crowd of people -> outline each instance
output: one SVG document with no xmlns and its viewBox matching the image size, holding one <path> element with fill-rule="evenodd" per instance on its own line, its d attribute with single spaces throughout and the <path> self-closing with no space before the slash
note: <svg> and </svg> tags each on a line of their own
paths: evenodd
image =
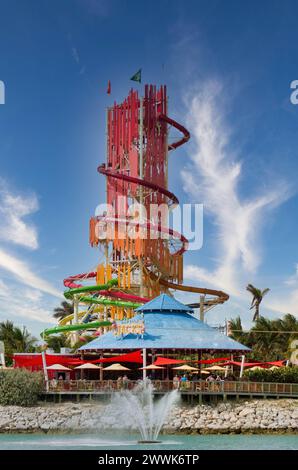
<svg viewBox="0 0 298 470">
<path fill-rule="evenodd" d="M 200 374 L 191 374 L 193 375 L 184 374 L 180 377 L 177 373 L 173 378 L 173 387 L 177 389 L 186 388 L 188 382 L 199 382 L 203 380 L 199 375 Z M 223 382 L 224 380 L 228 380 L 228 378 L 226 378 L 217 374 L 210 373 L 206 379 L 205 378 L 205 382 Z"/>
</svg>

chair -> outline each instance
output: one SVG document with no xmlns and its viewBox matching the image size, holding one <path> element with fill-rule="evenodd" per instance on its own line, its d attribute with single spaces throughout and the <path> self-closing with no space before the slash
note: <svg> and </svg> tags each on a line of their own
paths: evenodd
<svg viewBox="0 0 298 470">
<path fill-rule="evenodd" d="M 74 380 L 71 380 L 70 383 L 70 389 L 71 391 L 75 391 L 78 390 L 78 382 Z"/>
</svg>

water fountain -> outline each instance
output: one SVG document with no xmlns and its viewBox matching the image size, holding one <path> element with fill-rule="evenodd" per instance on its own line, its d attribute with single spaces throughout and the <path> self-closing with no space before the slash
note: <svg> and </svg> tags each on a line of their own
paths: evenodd
<svg viewBox="0 0 298 470">
<path fill-rule="evenodd" d="M 154 402 L 154 387 L 152 383 L 149 379 L 141 380 L 132 390 L 124 390 L 114 395 L 113 407 L 126 414 L 137 429 L 140 432 L 141 438 L 138 442 L 144 444 L 162 442 L 158 440 L 159 434 L 166 419 L 169 414 L 172 407 L 178 400 L 180 396 L 178 390 L 174 390 L 165 394 L 159 399 Z"/>
</svg>

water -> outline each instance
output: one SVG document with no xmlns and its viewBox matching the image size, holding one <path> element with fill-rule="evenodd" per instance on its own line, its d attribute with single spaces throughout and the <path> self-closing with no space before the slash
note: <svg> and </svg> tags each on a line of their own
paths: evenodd
<svg viewBox="0 0 298 470">
<path fill-rule="evenodd" d="M 120 431 L 120 427 L 112 433 L 110 432 L 94 430 L 94 433 L 40 434 L 0 434 L 0 450 L 50 450 L 64 449 L 73 450 L 114 450 L 121 449 L 134 450 L 138 449 L 147 450 L 254 450 L 298 450 L 298 440 L 297 435 L 283 434 L 265 435 L 201 435 L 197 434 L 191 435 L 180 434 L 172 435 L 161 434 L 162 427 L 173 406 L 179 400 L 179 392 L 175 390 L 165 395 L 158 400 L 154 400 L 153 390 L 151 382 L 147 380 L 141 382 L 131 391 L 126 390 L 116 393 L 111 403 L 111 409 L 107 414 L 112 412 L 117 421 L 123 424 Z M 152 444 L 140 444 L 139 440 L 146 441 L 157 441 Z M 129 428 L 139 430 L 138 434 L 129 432 Z M 162 442 L 157 442 L 158 437 Z"/>
<path fill-rule="evenodd" d="M 162 435 L 162 442 L 148 445 L 138 444 L 139 435 L 131 434 L 125 432 L 101 435 L 89 434 L 68 434 L 64 435 L 50 434 L 0 434 L 0 450 L 15 450 L 19 449 L 24 450 L 67 450 L 109 450 L 124 449 L 131 450 L 140 449 L 145 450 L 149 449 L 156 450 L 255 450 L 298 450 L 298 439 L 297 435 L 267 435 L 269 434 L 260 435 Z"/>
<path fill-rule="evenodd" d="M 174 404 L 177 403 L 180 397 L 177 390 L 171 391 L 158 400 L 154 400 L 153 386 L 149 379 L 141 381 L 133 390 L 125 390 L 116 394 L 113 398 L 112 405 L 114 412 L 120 416 L 124 413 L 127 418 L 127 423 L 133 423 L 134 427 L 140 432 L 140 440 L 145 441 L 156 441 L 164 423 L 170 412 Z"/>
</svg>

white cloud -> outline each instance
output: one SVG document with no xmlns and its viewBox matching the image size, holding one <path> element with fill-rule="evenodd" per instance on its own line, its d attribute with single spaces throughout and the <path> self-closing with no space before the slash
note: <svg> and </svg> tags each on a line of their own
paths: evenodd
<svg viewBox="0 0 298 470">
<path fill-rule="evenodd" d="M 32 289 L 26 289 L 24 292 L 24 298 L 29 300 L 30 301 L 35 302 L 39 302 L 43 297 L 43 295 L 41 291 L 40 290 Z"/>
<path fill-rule="evenodd" d="M 9 291 L 9 287 L 5 282 L 0 279 L 0 298 L 6 298 Z"/>
<path fill-rule="evenodd" d="M 80 75 L 84 75 L 86 70 L 86 66 L 83 64 L 82 63 L 81 58 L 79 52 L 77 48 L 73 43 L 72 35 L 69 33 L 68 32 L 67 38 L 71 48 L 71 54 L 74 61 L 77 65 L 79 68 L 79 73 Z"/>
<path fill-rule="evenodd" d="M 292 286 L 296 286 L 298 289 L 298 263 L 296 263 L 295 266 L 295 270 L 294 274 L 289 277 L 284 281 L 285 285 Z"/>
<path fill-rule="evenodd" d="M 38 201 L 35 194 L 28 195 L 24 195 L 12 190 L 4 180 L 0 178 L 0 239 L 6 243 L 19 245 L 34 250 L 38 248 L 38 237 L 36 227 L 23 219 L 30 215 L 38 210 Z M 28 262 L 10 254 L 0 246 L 0 269 L 5 273 L 13 276 L 18 282 L 20 286 L 24 285 L 30 288 L 23 292 L 24 303 L 33 302 L 37 303 L 42 297 L 43 293 L 48 294 L 57 298 L 61 298 L 61 293 L 47 281 L 34 273 Z M 11 282 L 5 283 L 0 279 L 0 296 L 5 299 L 15 298 L 15 293 L 11 294 L 10 290 Z M 35 318 L 34 310 L 34 306 L 30 304 L 29 315 L 30 318 Z M 21 302 L 19 312 L 26 310 Z"/>
<path fill-rule="evenodd" d="M 271 181 L 270 189 L 256 196 L 254 190 L 251 199 L 244 199 L 241 195 L 239 187 L 243 171 L 241 163 L 237 155 L 237 149 L 231 145 L 231 131 L 226 123 L 222 96 L 223 92 L 221 85 L 215 81 L 211 81 L 200 87 L 200 91 L 189 96 L 187 105 L 189 110 L 187 118 L 187 124 L 192 136 L 192 149 L 190 154 L 192 165 L 182 171 L 185 191 L 197 202 L 203 202 L 205 212 L 210 215 L 217 232 L 217 240 L 216 265 L 214 269 L 206 269 L 191 265 L 185 267 L 185 278 L 194 279 L 225 290 L 230 294 L 239 295 L 244 290 L 241 281 L 249 274 L 255 273 L 262 259 L 260 247 L 260 237 L 268 211 L 281 205 L 290 195 L 288 184 L 282 182 L 278 184 Z"/>
<path fill-rule="evenodd" d="M 266 307 L 276 312 L 286 313 L 290 313 L 294 315 L 298 315 L 298 262 L 294 266 L 294 274 L 287 277 L 284 281 L 279 283 L 272 291 L 270 296 L 266 297 L 264 304 Z"/>
<path fill-rule="evenodd" d="M 19 259 L 7 253 L 0 249 L 0 268 L 1 268 L 10 273 L 13 274 L 16 279 L 27 286 L 40 290 L 42 292 L 52 295 L 56 297 L 61 298 L 61 293 L 55 288 L 47 281 L 43 279 L 32 271 L 26 262 Z"/>
<path fill-rule="evenodd" d="M 5 304 L 0 301 L 1 310 L 1 314 L 4 315 L 2 321 L 8 319 L 12 320 L 12 316 L 14 318 L 38 321 L 38 322 L 43 323 L 56 323 L 52 316 L 51 310 L 47 309 L 41 305 L 36 305 L 36 303 L 25 302 L 20 299 L 15 299 L 13 298 L 5 302 Z"/>
<path fill-rule="evenodd" d="M 105 0 L 79 0 L 79 1 L 86 10 L 92 17 L 105 18 L 109 15 L 111 7 L 112 2 Z"/>
<path fill-rule="evenodd" d="M 72 55 L 76 63 L 79 64 L 80 62 L 80 60 L 78 52 L 76 48 L 77 47 L 72 47 L 72 51 L 71 49 Z"/>
<path fill-rule="evenodd" d="M 0 179 L 0 239 L 4 241 L 20 245 L 32 249 L 37 249 L 38 245 L 37 232 L 36 227 L 32 224 L 26 223 L 23 219 L 38 210 L 38 203 L 36 195 L 21 195 L 9 190 L 4 181 Z"/>
<path fill-rule="evenodd" d="M 33 250 L 38 249 L 38 234 L 35 225 L 27 218 L 39 209 L 37 196 L 33 193 L 29 194 L 23 194 L 16 190 L 12 190 L 4 179 L 0 177 L 0 240 L 2 244 L 0 248 L 0 270 L 5 280 L 0 279 L 0 320 L 12 319 L 17 321 L 21 318 L 44 323 L 54 323 L 52 312 L 57 300 L 61 301 L 63 297 L 60 291 L 34 271 L 26 259 L 21 259 L 7 251 L 6 246 L 14 245 Z"/>
<path fill-rule="evenodd" d="M 41 323 L 54 323 L 52 315 L 52 311 L 54 304 L 45 299 L 40 291 L 25 289 L 20 283 L 11 281 L 8 286 L 0 280 L 0 321 L 3 321 L 7 319 L 14 320 L 16 317 L 18 320 L 24 319 L 37 321 Z M 1 290 L 2 283 L 4 288 Z"/>
<path fill-rule="evenodd" d="M 274 294 L 269 297 L 264 301 L 264 305 L 269 309 L 283 314 L 290 313 L 297 316 L 298 314 L 298 288 L 290 290 L 287 292 L 282 292 L 278 295 Z"/>
</svg>

